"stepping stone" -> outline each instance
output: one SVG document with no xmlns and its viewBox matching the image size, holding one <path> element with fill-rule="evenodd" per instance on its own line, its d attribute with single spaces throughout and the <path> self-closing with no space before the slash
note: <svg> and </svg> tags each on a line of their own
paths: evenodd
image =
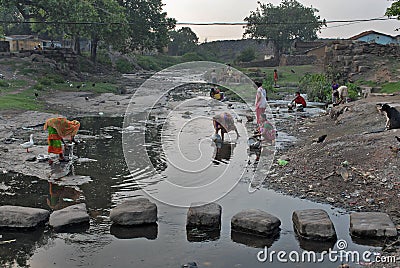
<svg viewBox="0 0 400 268">
<path fill-rule="evenodd" d="M 30 228 L 35 227 L 40 224 L 47 221 L 49 218 L 50 212 L 46 210 L 37 208 L 24 207 L 18 206 L 9 206 L 0 206 L 0 227 L 13 228 Z"/>
<path fill-rule="evenodd" d="M 191 227 L 202 227 L 212 229 L 220 229 L 221 223 L 221 216 L 222 208 L 219 204 L 213 203 L 206 204 L 202 203 L 192 203 L 188 211 L 187 216 L 187 221 L 186 226 L 190 228 Z"/>
<path fill-rule="evenodd" d="M 373 237 L 393 237 L 397 236 L 397 231 L 395 226 L 388 215 L 389 214 L 378 212 L 354 212 L 350 214 L 350 231 L 351 235 L 363 238 L 366 237 L 370 238 Z"/>
<path fill-rule="evenodd" d="M 281 221 L 276 217 L 268 213 L 261 210 L 255 209 L 248 209 L 250 210 L 245 210 L 238 213 L 232 217 L 231 222 L 231 229 L 236 231 L 256 234 L 269 237 L 275 235 L 279 233 L 279 226 L 281 225 Z"/>
<path fill-rule="evenodd" d="M 157 206 L 146 198 L 138 198 L 136 199 L 128 200 L 117 206 L 111 210 L 110 215 L 110 220 L 116 224 L 123 225 L 137 225 L 153 223 L 157 222 Z"/>
<path fill-rule="evenodd" d="M 86 224 L 89 222 L 90 218 L 87 212 L 86 205 L 87 204 L 81 203 L 79 204 L 73 205 L 60 210 L 54 211 L 50 216 L 49 225 L 53 227 L 55 230 L 59 230 L 65 227 L 67 227 L 73 225 L 82 224 Z"/>
<path fill-rule="evenodd" d="M 327 212 L 321 209 L 308 209 L 306 210 L 300 210 L 294 211 L 292 215 L 292 219 L 295 229 L 300 236 L 308 239 L 315 240 L 330 240 L 336 238 L 336 234 L 334 226 Z"/>
</svg>

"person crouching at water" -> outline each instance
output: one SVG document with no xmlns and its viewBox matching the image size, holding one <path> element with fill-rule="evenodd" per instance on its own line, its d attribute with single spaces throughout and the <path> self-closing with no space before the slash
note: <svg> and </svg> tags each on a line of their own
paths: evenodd
<svg viewBox="0 0 400 268">
<path fill-rule="evenodd" d="M 233 130 L 236 132 L 237 138 L 240 136 L 236 127 L 234 123 L 234 120 L 231 114 L 227 112 L 223 112 L 223 113 L 214 116 L 213 119 L 213 125 L 215 130 L 215 134 L 218 134 L 219 131 L 221 131 L 221 136 L 223 142 L 224 140 L 224 134 L 229 132 Z"/>
<path fill-rule="evenodd" d="M 53 153 L 59 155 L 59 161 L 65 161 L 62 145 L 63 143 L 65 146 L 64 138 L 69 138 L 74 143 L 74 137 L 77 133 L 80 127 L 80 123 L 76 120 L 70 121 L 62 117 L 56 118 L 51 118 L 47 120 L 44 126 L 44 130 L 48 129 L 48 153 Z"/>
<path fill-rule="evenodd" d="M 276 131 L 274 127 L 267 119 L 267 117 L 265 113 L 261 115 L 261 122 L 259 130 L 259 132 L 261 136 L 263 141 L 270 143 L 273 145 L 275 144 L 276 135 Z"/>
<path fill-rule="evenodd" d="M 296 96 L 295 99 L 292 100 L 288 107 L 289 107 L 289 111 L 290 110 L 294 108 L 293 106 L 297 106 L 297 110 L 299 111 L 303 111 L 303 109 L 307 107 L 306 102 L 304 98 L 300 95 L 300 92 L 296 92 L 295 95 Z"/>
</svg>

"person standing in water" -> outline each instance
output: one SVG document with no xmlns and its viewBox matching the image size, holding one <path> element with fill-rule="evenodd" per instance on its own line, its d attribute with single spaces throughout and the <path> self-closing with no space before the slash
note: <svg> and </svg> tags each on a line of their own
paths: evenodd
<svg viewBox="0 0 400 268">
<path fill-rule="evenodd" d="M 257 124 L 260 124 L 261 122 L 261 114 L 265 112 L 267 104 L 267 98 L 266 96 L 267 94 L 265 90 L 262 86 L 262 83 L 258 81 L 255 82 L 255 83 L 258 88 L 257 89 L 256 97 L 255 102 L 256 118 Z"/>
</svg>

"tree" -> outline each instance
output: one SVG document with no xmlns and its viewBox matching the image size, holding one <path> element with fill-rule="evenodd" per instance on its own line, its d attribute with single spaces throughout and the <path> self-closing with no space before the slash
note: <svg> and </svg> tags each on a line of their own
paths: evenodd
<svg viewBox="0 0 400 268">
<path fill-rule="evenodd" d="M 237 61 L 242 62 L 249 62 L 255 59 L 256 57 L 255 53 L 255 49 L 251 47 L 247 48 L 240 53 L 237 58 Z"/>
<path fill-rule="evenodd" d="M 140 51 L 156 49 L 160 51 L 168 45 L 169 39 L 168 32 L 175 27 L 176 22 L 174 19 L 168 18 L 166 12 L 162 12 L 162 4 L 161 0 L 118 0 L 118 3 L 125 8 L 126 16 L 129 23 L 129 37 L 126 43 L 126 49 L 131 50 L 138 50 Z"/>
<path fill-rule="evenodd" d="M 392 3 L 391 7 L 387 8 L 385 15 L 388 16 L 397 16 L 397 19 L 400 20 L 400 0 L 397 0 Z"/>
<path fill-rule="evenodd" d="M 320 17 L 315 15 L 318 10 L 311 7 L 306 7 L 295 0 L 283 0 L 279 6 L 273 6 L 271 3 L 265 4 L 258 2 L 259 6 L 255 11 L 251 11 L 250 15 L 244 19 L 247 23 L 245 30 L 244 36 L 248 36 L 257 39 L 266 39 L 274 42 L 278 55 L 288 49 L 294 40 L 301 40 L 305 41 L 309 40 L 313 40 L 317 38 L 317 33 L 325 23 L 319 21 Z"/>
<path fill-rule="evenodd" d="M 94 0 L 94 5 L 96 13 L 95 21 L 99 23 L 91 25 L 89 34 L 91 39 L 91 60 L 95 62 L 96 61 L 98 45 L 101 41 L 108 45 L 112 45 L 114 49 L 121 50 L 123 48 L 125 41 L 128 36 L 128 27 L 127 20 L 125 14 L 125 9 L 121 6 L 116 1 L 112 0 Z"/>
<path fill-rule="evenodd" d="M 170 34 L 171 40 L 168 46 L 168 54 L 176 56 L 180 56 L 188 52 L 190 52 L 194 51 L 197 46 L 199 40 L 197 35 L 188 27 L 184 27 L 176 31 L 171 31 Z"/>
</svg>

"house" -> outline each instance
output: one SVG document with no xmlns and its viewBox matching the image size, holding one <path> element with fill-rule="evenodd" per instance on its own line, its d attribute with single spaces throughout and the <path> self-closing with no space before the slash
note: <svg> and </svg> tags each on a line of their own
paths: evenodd
<svg viewBox="0 0 400 268">
<path fill-rule="evenodd" d="M 38 39 L 39 38 L 33 35 L 11 35 L 5 37 L 5 40 L 9 42 L 10 44 L 10 51 L 31 50 L 32 50 L 40 44 L 42 47 L 42 41 Z"/>
<path fill-rule="evenodd" d="M 350 40 L 360 41 L 364 42 L 375 43 L 384 45 L 393 44 L 400 44 L 400 40 L 399 36 L 393 36 L 378 32 L 370 30 L 371 31 L 366 31 L 352 37 L 350 37 Z"/>
</svg>

